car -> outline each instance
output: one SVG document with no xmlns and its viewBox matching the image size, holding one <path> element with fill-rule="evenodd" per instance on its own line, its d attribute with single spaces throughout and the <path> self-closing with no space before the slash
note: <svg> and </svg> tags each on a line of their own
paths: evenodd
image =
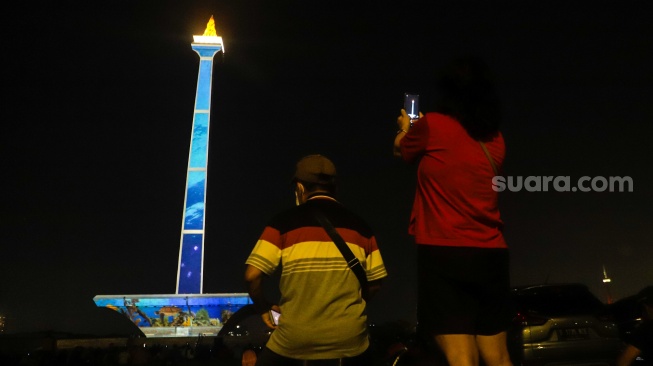
<svg viewBox="0 0 653 366">
<path fill-rule="evenodd" d="M 642 302 L 643 298 L 653 295 L 653 286 L 647 286 L 636 294 L 622 298 L 607 306 L 607 311 L 615 320 L 619 328 L 621 337 L 624 341 L 628 340 L 634 329 L 644 322 L 644 317 L 645 311 Z"/>
<path fill-rule="evenodd" d="M 543 284 L 517 287 L 512 290 L 511 295 L 515 313 L 513 327 L 508 334 L 508 344 L 514 365 L 563 365 L 572 364 L 595 365 L 613 365 L 622 347 L 617 324 L 606 311 L 606 307 L 584 284 Z"/>
<path fill-rule="evenodd" d="M 624 341 L 628 339 L 635 328 L 643 322 L 642 313 L 642 306 L 639 302 L 639 299 L 637 295 L 625 297 L 607 306 L 606 312 L 611 315 L 617 324 L 620 334 L 620 338 Z"/>
</svg>

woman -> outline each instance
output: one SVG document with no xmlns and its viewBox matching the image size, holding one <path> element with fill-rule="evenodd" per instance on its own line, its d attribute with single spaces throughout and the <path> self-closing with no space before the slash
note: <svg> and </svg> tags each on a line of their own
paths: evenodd
<svg viewBox="0 0 653 366">
<path fill-rule="evenodd" d="M 450 365 L 479 365 L 479 355 L 487 365 L 511 365 L 506 344 L 506 335 L 512 316 L 509 304 L 509 263 L 508 250 L 502 232 L 502 223 L 498 207 L 498 193 L 493 189 L 492 180 L 500 171 L 505 153 L 505 145 L 499 129 L 499 106 L 487 68 L 481 61 L 471 58 L 455 60 L 445 71 L 437 83 L 440 95 L 435 112 L 423 115 L 411 125 L 411 121 L 403 108 L 397 120 L 399 129 L 394 144 L 394 153 L 407 162 L 418 162 L 417 185 L 409 229 L 417 245 L 418 269 L 418 324 L 421 333 L 433 338 L 443 351 Z"/>
</svg>

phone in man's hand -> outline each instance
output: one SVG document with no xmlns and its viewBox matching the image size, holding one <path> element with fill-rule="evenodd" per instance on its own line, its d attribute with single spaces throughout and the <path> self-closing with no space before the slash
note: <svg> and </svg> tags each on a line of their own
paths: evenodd
<svg viewBox="0 0 653 366">
<path fill-rule="evenodd" d="M 272 309 L 269 311 L 270 317 L 274 325 L 278 325 L 279 321 L 280 313 Z"/>
</svg>

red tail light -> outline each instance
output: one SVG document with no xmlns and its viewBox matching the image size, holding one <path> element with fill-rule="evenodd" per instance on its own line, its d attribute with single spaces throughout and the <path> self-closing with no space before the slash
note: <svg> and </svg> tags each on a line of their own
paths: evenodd
<svg viewBox="0 0 653 366">
<path fill-rule="evenodd" d="M 545 324 L 549 319 L 531 314 L 523 313 L 519 312 L 513 320 L 515 324 L 526 326 L 536 326 Z"/>
</svg>

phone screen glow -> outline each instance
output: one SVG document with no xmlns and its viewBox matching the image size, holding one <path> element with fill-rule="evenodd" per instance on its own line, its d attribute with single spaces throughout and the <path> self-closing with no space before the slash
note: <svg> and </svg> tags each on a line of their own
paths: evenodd
<svg viewBox="0 0 653 366">
<path fill-rule="evenodd" d="M 419 119 L 419 95 L 406 93 L 404 100 L 404 108 L 406 112 L 412 120 Z"/>
<path fill-rule="evenodd" d="M 276 325 L 278 325 L 280 315 L 281 315 L 280 313 L 273 310 L 270 310 L 270 315 L 272 322 Z"/>
</svg>

